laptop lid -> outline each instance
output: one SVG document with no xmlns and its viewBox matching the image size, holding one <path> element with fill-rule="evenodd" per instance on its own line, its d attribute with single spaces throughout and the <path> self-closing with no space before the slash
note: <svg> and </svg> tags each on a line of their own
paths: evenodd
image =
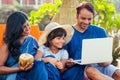
<svg viewBox="0 0 120 80">
<path fill-rule="evenodd" d="M 78 60 L 74 61 L 75 63 L 82 64 L 87 64 L 96 63 L 107 62 L 111 62 L 112 60 L 112 50 L 113 42 L 113 38 L 109 38 L 111 37 L 107 38 L 102 38 L 88 39 L 84 39 L 82 42 L 82 55 L 81 60 Z"/>
</svg>

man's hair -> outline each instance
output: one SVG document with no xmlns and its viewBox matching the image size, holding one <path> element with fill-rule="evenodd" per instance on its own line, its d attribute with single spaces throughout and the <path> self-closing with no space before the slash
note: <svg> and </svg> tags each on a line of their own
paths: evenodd
<svg viewBox="0 0 120 80">
<path fill-rule="evenodd" d="M 83 8 L 84 10 L 84 8 L 93 13 L 94 16 L 95 12 L 94 14 L 94 8 L 92 4 L 88 2 L 83 2 L 79 4 L 76 8 L 76 10 L 78 15 Z"/>
</svg>

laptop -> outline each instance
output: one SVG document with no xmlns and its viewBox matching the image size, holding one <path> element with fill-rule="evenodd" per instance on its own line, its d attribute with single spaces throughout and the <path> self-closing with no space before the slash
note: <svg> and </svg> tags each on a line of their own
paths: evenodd
<svg viewBox="0 0 120 80">
<path fill-rule="evenodd" d="M 107 38 L 102 38 L 88 39 L 83 39 L 82 44 L 82 51 L 81 60 L 72 60 L 77 64 L 83 65 L 86 64 L 98 63 L 107 62 L 111 62 L 112 60 L 112 52 L 113 42 L 113 38 L 109 37 Z"/>
</svg>

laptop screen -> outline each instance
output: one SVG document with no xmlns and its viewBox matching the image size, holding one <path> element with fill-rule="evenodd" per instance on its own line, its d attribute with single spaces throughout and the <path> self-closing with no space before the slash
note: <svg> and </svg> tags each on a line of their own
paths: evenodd
<svg viewBox="0 0 120 80">
<path fill-rule="evenodd" d="M 113 38 L 107 37 L 109 38 L 102 38 L 88 39 L 84 39 L 82 42 L 82 55 L 81 60 L 78 61 L 81 61 L 81 64 L 87 64 L 96 63 L 107 62 L 111 62 L 112 60 L 112 50 L 113 42 Z"/>
</svg>

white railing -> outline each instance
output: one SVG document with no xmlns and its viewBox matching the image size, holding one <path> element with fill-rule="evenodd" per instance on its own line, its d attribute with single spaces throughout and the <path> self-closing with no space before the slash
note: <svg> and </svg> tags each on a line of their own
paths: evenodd
<svg viewBox="0 0 120 80">
<path fill-rule="evenodd" d="M 27 0 L 26 3 L 27 4 L 24 4 L 24 0 L 20 0 L 20 1 L 19 5 L 22 6 L 26 5 L 29 6 L 34 6 L 36 8 L 40 7 L 38 6 L 45 3 L 47 1 L 45 0 L 34 0 L 35 2 L 35 4 L 30 4 L 30 0 Z M 0 0 L 0 8 L 3 6 L 2 1 L 3 0 Z M 54 0 L 51 0 L 51 3 L 54 3 Z M 6 4 L 8 3 L 4 4 L 4 5 L 8 5 Z M 13 5 L 12 3 L 11 5 Z M 10 5 L 10 4 L 9 3 L 9 5 Z"/>
</svg>

